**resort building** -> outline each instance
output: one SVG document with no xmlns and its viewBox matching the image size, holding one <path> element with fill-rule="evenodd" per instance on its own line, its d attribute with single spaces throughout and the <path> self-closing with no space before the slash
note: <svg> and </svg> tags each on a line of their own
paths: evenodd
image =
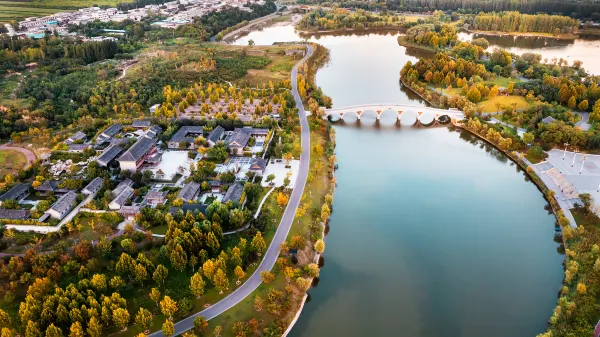
<svg viewBox="0 0 600 337">
<path fill-rule="evenodd" d="M 106 167 L 122 152 L 123 148 L 122 148 L 118 145 L 111 145 L 103 151 L 101 155 L 96 158 L 96 161 L 100 167 Z"/>
<path fill-rule="evenodd" d="M 74 191 L 70 191 L 59 198 L 51 207 L 46 213 L 50 214 L 51 217 L 57 219 L 62 220 L 73 208 L 75 206 L 77 195 Z"/>
<path fill-rule="evenodd" d="M 30 211 L 28 210 L 22 210 L 4 209 L 0 209 L 0 219 L 15 220 L 25 220 L 29 218 L 30 216 Z"/>
<path fill-rule="evenodd" d="M 183 126 L 172 136 L 168 143 L 168 147 L 172 149 L 179 149 L 183 148 L 188 149 L 192 149 L 196 148 L 195 139 L 203 135 L 203 126 Z M 182 147 L 182 144 L 185 144 L 185 147 Z"/>
<path fill-rule="evenodd" d="M 207 138 L 208 143 L 209 147 L 212 147 L 216 145 L 221 139 L 225 131 L 225 129 L 219 125 L 214 128 L 209 134 Z"/>
<path fill-rule="evenodd" d="M 200 184 L 195 182 L 190 182 L 185 185 L 181 190 L 177 196 L 177 198 L 180 198 L 184 200 L 184 202 L 195 199 L 200 188 Z"/>
<path fill-rule="evenodd" d="M 121 170 L 128 170 L 134 172 L 138 170 L 144 163 L 146 159 L 157 153 L 156 142 L 157 140 L 145 137 L 142 137 L 118 158 Z"/>
<path fill-rule="evenodd" d="M 102 187 L 103 185 L 103 180 L 101 177 L 97 177 L 94 179 L 86 186 L 84 188 L 82 191 L 83 194 L 90 195 L 96 194 Z"/>
<path fill-rule="evenodd" d="M 7 200 L 14 200 L 19 201 L 24 198 L 28 195 L 29 187 L 28 185 L 22 183 L 18 183 L 6 192 L 0 196 L 0 204 L 1 206 L 3 202 Z"/>
<path fill-rule="evenodd" d="M 244 188 L 241 184 L 237 183 L 233 183 L 228 189 L 225 195 L 222 200 L 223 203 L 230 201 L 235 202 L 239 202 Z"/>
</svg>

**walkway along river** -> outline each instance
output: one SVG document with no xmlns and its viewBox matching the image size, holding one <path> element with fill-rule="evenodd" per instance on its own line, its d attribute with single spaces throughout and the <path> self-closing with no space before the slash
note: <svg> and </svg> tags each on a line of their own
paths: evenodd
<svg viewBox="0 0 600 337">
<path fill-rule="evenodd" d="M 301 141 L 302 151 L 300 159 L 300 164 L 296 182 L 288 203 L 274 237 L 263 258 L 257 270 L 237 289 L 222 300 L 210 307 L 202 311 L 175 323 L 174 335 L 176 336 L 193 328 L 193 319 L 198 316 L 203 316 L 207 319 L 211 319 L 226 311 L 241 301 L 255 290 L 262 282 L 260 272 L 272 269 L 279 255 L 279 247 L 286 239 L 294 219 L 296 210 L 299 204 L 307 178 L 310 159 L 310 133 L 307 118 L 297 88 L 297 73 L 299 64 L 311 56 L 313 52 L 312 46 L 307 46 L 308 50 L 307 55 L 294 66 L 291 77 L 292 89 L 301 124 Z M 164 337 L 162 330 L 149 335 L 153 337 Z"/>
<path fill-rule="evenodd" d="M 515 165 L 500 152 L 466 132 L 457 132 L 447 128 L 422 128 L 398 127 L 392 114 L 384 114 L 378 122 L 373 114 L 362 116 L 359 124 L 349 117 L 336 125 L 338 169 L 336 177 L 338 183 L 320 280 L 310 292 L 311 297 L 290 336 L 459 336 L 533 336 L 544 331 L 555 304 L 562 278 L 561 257 L 557 252 L 558 245 L 554 240 L 555 217 L 545 209 L 548 205 L 540 192 Z M 335 107 L 383 102 L 411 105 L 423 105 L 422 101 L 406 92 L 399 82 L 399 71 L 407 60 L 417 61 L 396 43 L 396 34 L 369 35 L 323 36 L 311 39 L 330 49 L 331 63 L 317 73 L 317 84 L 333 99 Z M 273 27 L 252 33 L 236 42 L 245 45 L 250 38 L 258 44 L 299 40 L 292 27 Z"/>
</svg>

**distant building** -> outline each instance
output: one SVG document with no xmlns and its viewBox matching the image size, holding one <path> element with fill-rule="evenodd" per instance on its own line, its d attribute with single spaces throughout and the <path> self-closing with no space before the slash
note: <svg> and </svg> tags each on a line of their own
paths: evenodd
<svg viewBox="0 0 600 337">
<path fill-rule="evenodd" d="M 138 206 L 122 206 L 118 211 L 118 213 L 122 216 L 126 218 L 132 218 L 140 212 L 140 207 Z"/>
<path fill-rule="evenodd" d="M 21 183 L 18 183 L 6 192 L 0 196 L 0 204 L 1 206 L 3 202 L 7 200 L 14 200 L 19 201 L 24 198 L 29 194 L 29 186 L 25 184 Z"/>
<path fill-rule="evenodd" d="M 146 128 L 151 126 L 151 121 L 149 120 L 134 120 L 132 123 L 132 127 L 139 128 Z"/>
<path fill-rule="evenodd" d="M 133 185 L 133 181 L 130 179 L 128 178 L 118 183 L 120 184 L 118 184 L 112 191 L 113 198 L 114 197 L 116 197 L 120 194 L 128 187 L 134 186 Z"/>
<path fill-rule="evenodd" d="M 184 186 L 181 190 L 177 196 L 177 198 L 181 198 L 182 199 L 186 202 L 195 198 L 200 188 L 200 184 L 195 182 L 191 182 L 184 185 Z"/>
<path fill-rule="evenodd" d="M 237 183 L 233 183 L 228 189 L 222 200 L 223 203 L 230 201 L 235 202 L 239 202 L 244 188 L 241 184 Z"/>
<path fill-rule="evenodd" d="M 30 216 L 30 211 L 28 210 L 20 210 L 4 209 L 0 209 L 0 219 L 17 220 L 25 220 L 29 218 Z"/>
<path fill-rule="evenodd" d="M 74 191 L 70 191 L 59 198 L 51 207 L 46 213 L 50 214 L 51 217 L 61 220 L 72 210 L 75 205 L 76 201 L 77 195 Z"/>
<path fill-rule="evenodd" d="M 46 180 L 39 186 L 35 188 L 36 191 L 42 193 L 43 195 L 58 194 L 64 194 L 70 192 L 71 190 L 64 188 L 59 187 L 59 185 L 63 182 L 61 181 L 54 181 Z"/>
<path fill-rule="evenodd" d="M 109 209 L 114 210 L 120 210 L 125 204 L 130 197 L 134 194 L 134 190 L 132 187 L 128 186 L 124 186 L 109 204 Z M 113 195 L 115 195 L 114 191 L 113 190 Z"/>
<path fill-rule="evenodd" d="M 82 189 L 82 193 L 88 195 L 96 194 L 102 187 L 103 185 L 103 179 L 99 177 L 94 178 L 89 184 Z"/>
<path fill-rule="evenodd" d="M 214 128 L 209 134 L 207 139 L 209 147 L 212 147 L 216 145 L 221 139 L 225 131 L 225 129 L 219 125 Z"/>
<path fill-rule="evenodd" d="M 181 143 L 186 143 L 188 149 L 192 149 L 196 148 L 195 141 L 196 138 L 203 135 L 203 126 L 183 126 L 172 136 L 168 143 L 168 147 L 174 149 L 179 149 Z"/>
<path fill-rule="evenodd" d="M 147 204 L 153 205 L 164 204 L 166 200 L 165 195 L 166 197 L 166 193 L 158 191 L 149 191 L 146 195 L 145 199 Z"/>
<path fill-rule="evenodd" d="M 254 173 L 259 176 L 262 176 L 266 167 L 267 163 L 268 162 L 264 159 L 259 157 L 260 158 L 255 158 L 251 161 L 249 169 L 250 172 Z"/>
<path fill-rule="evenodd" d="M 101 144 L 110 141 L 113 136 L 114 136 L 122 130 L 123 126 L 119 124 L 112 124 L 107 128 L 97 137 L 96 142 L 97 144 Z"/>
<path fill-rule="evenodd" d="M 152 125 L 147 131 L 145 135 L 145 137 L 151 138 L 153 139 L 157 137 L 162 131 L 162 128 L 156 125 Z"/>
<path fill-rule="evenodd" d="M 83 151 L 88 149 L 92 147 L 91 146 L 87 144 L 71 144 L 70 146 L 69 144 L 68 151 L 70 153 L 82 153 Z"/>
<path fill-rule="evenodd" d="M 65 141 L 66 144 L 69 145 L 76 143 L 76 142 L 81 140 L 85 140 L 86 136 L 86 134 L 81 131 L 79 131 L 77 132 L 71 136 L 66 140 Z"/>
<path fill-rule="evenodd" d="M 96 161 L 100 167 L 107 167 L 122 151 L 124 149 L 117 145 L 111 145 L 102 152 L 101 155 L 96 158 Z"/>
<path fill-rule="evenodd" d="M 556 120 L 553 117 L 549 116 L 546 117 L 541 120 L 542 123 L 546 124 L 550 124 L 554 122 Z"/>
<path fill-rule="evenodd" d="M 157 140 L 145 137 L 142 137 L 118 158 L 121 170 L 128 170 L 134 172 L 138 170 L 144 163 L 145 160 L 157 152 L 156 141 Z"/>
<path fill-rule="evenodd" d="M 250 134 L 245 132 L 239 131 L 235 131 L 229 135 L 225 140 L 225 142 L 232 155 L 236 155 L 240 156 L 243 155 L 243 150 L 247 145 L 250 138 Z"/>
<path fill-rule="evenodd" d="M 160 108 L 160 104 L 156 104 L 152 106 L 149 109 L 150 113 L 156 113 L 156 111 Z"/>
</svg>

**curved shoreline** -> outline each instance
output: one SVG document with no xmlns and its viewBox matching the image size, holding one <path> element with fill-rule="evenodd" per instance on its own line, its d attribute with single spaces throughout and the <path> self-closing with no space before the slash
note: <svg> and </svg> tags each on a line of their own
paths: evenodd
<svg viewBox="0 0 600 337">
<path fill-rule="evenodd" d="M 561 40 L 574 40 L 580 37 L 578 34 L 568 34 L 554 35 L 550 33 L 534 32 L 523 33 L 517 32 L 490 31 L 477 30 L 461 28 L 461 32 L 462 31 L 473 34 L 487 35 L 492 36 L 500 36 L 523 37 L 532 37 L 549 38 Z"/>
<path fill-rule="evenodd" d="M 314 35 L 321 35 L 341 33 L 367 32 L 373 32 L 377 31 L 386 32 L 395 32 L 405 30 L 407 29 L 403 27 L 366 27 L 364 28 L 342 28 L 330 30 L 319 30 L 301 29 L 297 28 L 295 29 L 299 34 Z"/>
</svg>

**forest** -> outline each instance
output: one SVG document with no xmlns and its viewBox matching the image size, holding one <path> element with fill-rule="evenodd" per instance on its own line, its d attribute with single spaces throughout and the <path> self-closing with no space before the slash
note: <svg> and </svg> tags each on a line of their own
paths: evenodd
<svg viewBox="0 0 600 337">
<path fill-rule="evenodd" d="M 344 9 L 334 9 L 330 11 L 320 8 L 305 15 L 298 24 L 299 29 L 312 30 L 356 29 L 373 28 L 381 28 L 408 27 L 416 24 L 403 21 L 401 18 L 393 14 L 375 14 L 371 12 L 360 9 L 354 12 Z"/>
<path fill-rule="evenodd" d="M 319 4 L 325 7 L 329 7 L 337 3 L 340 7 L 353 8 L 360 8 L 368 10 L 385 10 L 419 12 L 432 12 L 436 10 L 451 11 L 456 11 L 460 13 L 465 13 L 476 14 L 480 12 L 492 12 L 517 11 L 527 14 L 535 14 L 542 13 L 562 15 L 577 18 L 583 21 L 600 19 L 600 3 L 596 2 L 578 1 L 539 0 L 525 1 L 493 0 L 409 0 L 365 1 L 358 1 L 356 0 L 346 1 L 299 0 L 298 3 L 307 4 Z"/>
<path fill-rule="evenodd" d="M 492 31 L 515 32 L 523 33 L 532 32 L 537 32 L 557 34 L 561 33 L 566 34 L 576 32 L 580 24 L 579 20 L 564 16 L 538 14 L 534 15 L 524 14 L 514 11 L 510 12 L 492 13 L 480 13 L 475 16 L 474 23 L 475 30 Z"/>
</svg>

